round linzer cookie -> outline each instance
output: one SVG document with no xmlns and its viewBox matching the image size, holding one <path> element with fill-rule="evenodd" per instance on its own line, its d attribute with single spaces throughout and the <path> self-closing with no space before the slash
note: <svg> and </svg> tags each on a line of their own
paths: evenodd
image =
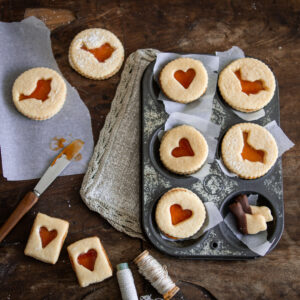
<svg viewBox="0 0 300 300">
<path fill-rule="evenodd" d="M 273 97 L 276 87 L 275 78 L 272 72 L 268 66 L 259 60 L 251 58 L 243 58 L 234 61 L 225 68 L 221 73 L 219 77 L 218 84 L 220 92 L 224 100 L 232 107 L 237 110 L 244 112 L 253 112 L 261 109 L 269 103 Z"/>
<path fill-rule="evenodd" d="M 198 196 L 189 190 L 184 188 L 173 188 L 164 194 L 159 200 L 156 208 L 155 217 L 157 225 L 162 232 L 172 238 L 180 239 L 189 237 L 195 234 L 202 226 L 206 216 L 206 212 L 204 204 Z"/>
<path fill-rule="evenodd" d="M 66 97 L 66 85 L 63 78 L 54 70 L 47 68 L 34 68 L 28 70 L 20 75 L 15 81 L 12 90 L 13 101 L 18 111 L 27 117 L 36 120 L 44 120 L 50 118 L 60 111 L 64 104 Z"/>
<path fill-rule="evenodd" d="M 193 59 L 189 58 L 179 58 L 170 62 L 164 67 L 160 73 L 159 81 L 162 89 L 165 95 L 172 100 L 181 103 L 188 103 L 193 101 L 197 99 L 204 94 L 207 88 L 208 82 L 208 77 L 207 72 L 205 68 L 202 63 L 198 60 Z"/>
<path fill-rule="evenodd" d="M 229 170 L 237 174 L 239 177 L 247 179 L 254 179 L 265 175 L 276 162 L 278 155 L 278 150 L 276 142 L 274 138 L 270 132 L 261 126 L 251 123 L 241 123 L 236 125 L 235 125 L 228 130 L 223 139 L 221 147 L 222 157 L 224 163 Z"/>
<path fill-rule="evenodd" d="M 69 61 L 72 68 L 85 77 L 98 80 L 106 79 L 118 72 L 122 65 L 124 58 L 124 49 L 122 44 L 118 38 L 111 32 L 107 30 L 98 28 L 94 28 L 85 30 L 76 35 L 71 44 L 69 50 Z"/>
<path fill-rule="evenodd" d="M 162 162 L 167 169 L 175 173 L 180 174 L 190 174 L 194 173 L 200 169 L 204 163 L 207 158 L 208 154 L 208 146 L 206 141 L 202 134 L 197 130 L 191 126 L 187 125 L 181 125 L 170 130 L 165 133 L 162 139 L 160 147 L 160 157 Z"/>
</svg>

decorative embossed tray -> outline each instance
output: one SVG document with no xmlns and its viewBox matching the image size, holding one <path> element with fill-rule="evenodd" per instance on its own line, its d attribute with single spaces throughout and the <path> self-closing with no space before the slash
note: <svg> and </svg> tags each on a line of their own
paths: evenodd
<svg viewBox="0 0 300 300">
<path fill-rule="evenodd" d="M 142 82 L 142 220 L 144 232 L 153 245 L 163 253 L 181 258 L 200 259 L 220 259 L 224 260 L 257 258 L 259 256 L 251 251 L 240 241 L 236 238 L 224 222 L 204 233 L 201 237 L 182 241 L 170 241 L 162 238 L 156 224 L 154 215 L 156 204 L 160 197 L 168 190 L 175 187 L 184 187 L 190 189 L 200 197 L 203 202 L 210 201 L 215 202 L 224 218 L 228 211 L 228 204 L 238 193 L 254 193 L 259 194 L 258 205 L 266 205 L 271 208 L 274 220 L 268 224 L 268 240 L 272 243 L 269 252 L 276 246 L 282 234 L 284 225 L 282 171 L 281 158 L 279 158 L 273 168 L 263 177 L 253 180 L 246 180 L 235 177 L 228 177 L 221 170 L 215 160 L 212 165 L 210 173 L 204 178 L 203 182 L 191 176 L 182 176 L 171 173 L 160 163 L 158 133 L 162 128 L 169 115 L 165 112 L 163 103 L 157 99 L 159 92 L 159 88 L 153 77 L 154 61 L 145 71 Z M 231 108 L 223 101 L 218 90 L 213 101 L 213 111 L 211 119 L 214 123 L 221 125 L 221 131 L 219 139 L 219 146 L 223 136 L 230 127 L 237 123 L 245 122 L 232 112 Z M 272 120 L 280 121 L 278 84 L 273 99 L 265 108 L 265 117 L 253 122 L 264 126 Z M 220 146 L 215 157 L 220 158 Z"/>
</svg>

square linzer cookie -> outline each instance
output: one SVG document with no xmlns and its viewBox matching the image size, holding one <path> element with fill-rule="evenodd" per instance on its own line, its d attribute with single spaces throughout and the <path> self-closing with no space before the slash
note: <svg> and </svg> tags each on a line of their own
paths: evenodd
<svg viewBox="0 0 300 300">
<path fill-rule="evenodd" d="M 68 246 L 67 248 L 72 266 L 76 274 L 79 283 L 81 287 L 85 287 L 93 283 L 100 282 L 112 276 L 113 272 L 111 264 L 105 251 L 98 237 L 92 237 L 80 240 Z"/>
<path fill-rule="evenodd" d="M 55 264 L 57 261 L 61 251 L 62 246 L 68 232 L 69 224 L 67 221 L 61 219 L 50 217 L 42 213 L 38 213 L 33 224 L 31 231 L 24 253 L 28 256 L 30 256 L 38 260 L 48 263 Z"/>
</svg>

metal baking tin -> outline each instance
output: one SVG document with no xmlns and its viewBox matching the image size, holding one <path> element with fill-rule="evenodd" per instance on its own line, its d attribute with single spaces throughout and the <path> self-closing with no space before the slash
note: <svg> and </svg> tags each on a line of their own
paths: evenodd
<svg viewBox="0 0 300 300">
<path fill-rule="evenodd" d="M 267 174 L 260 178 L 252 180 L 246 180 L 235 177 L 228 177 L 221 170 L 215 160 L 212 165 L 210 173 L 204 178 L 203 183 L 194 177 L 177 175 L 170 172 L 162 165 L 159 155 L 159 144 L 158 133 L 162 128 L 169 115 L 165 112 L 163 102 L 158 100 L 159 88 L 153 77 L 154 61 L 145 70 L 142 82 L 142 155 L 141 167 L 142 171 L 142 223 L 145 234 L 154 246 L 163 253 L 180 258 L 193 259 L 205 259 L 236 260 L 256 258 L 260 256 L 251 251 L 240 241 L 236 238 L 224 222 L 211 229 L 198 238 L 179 241 L 170 241 L 162 238 L 155 221 L 155 209 L 158 199 L 168 190 L 175 187 L 183 187 L 189 189 L 198 195 L 204 202 L 213 201 L 220 210 L 224 218 L 228 211 L 228 205 L 236 195 L 243 193 L 254 193 L 259 194 L 258 205 L 266 205 L 271 209 L 274 220 L 268 224 L 268 240 L 273 243 L 268 252 L 274 248 L 280 239 L 284 226 L 284 216 L 282 170 L 281 158 L 279 158 L 274 166 Z M 246 121 L 239 118 L 225 102 L 218 90 L 213 101 L 213 111 L 211 120 L 222 127 L 219 139 L 219 145 L 215 157 L 220 158 L 220 144 L 225 133 L 232 125 Z M 273 120 L 280 124 L 279 96 L 278 83 L 273 98 L 265 108 L 265 116 L 253 122 L 263 126 Z"/>
</svg>

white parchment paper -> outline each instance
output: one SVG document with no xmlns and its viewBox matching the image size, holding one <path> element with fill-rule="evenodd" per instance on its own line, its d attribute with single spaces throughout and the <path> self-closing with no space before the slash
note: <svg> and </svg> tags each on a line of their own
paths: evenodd
<svg viewBox="0 0 300 300">
<path fill-rule="evenodd" d="M 158 99 L 163 101 L 165 108 L 166 112 L 170 114 L 174 112 L 181 112 L 187 114 L 196 115 L 204 119 L 209 120 L 212 112 L 213 98 L 215 94 L 218 74 L 217 74 L 219 67 L 219 57 L 211 55 L 203 55 L 193 54 L 181 55 L 173 53 L 158 53 L 156 61 L 154 67 L 154 78 L 158 84 L 159 82 L 159 75 L 161 70 L 165 65 L 171 61 L 180 57 L 186 57 L 196 59 L 201 61 L 205 67 L 207 71 L 208 75 L 208 86 L 205 94 L 198 99 L 188 104 L 183 104 L 175 102 L 171 100 L 161 91 L 158 97 Z"/>
<path fill-rule="evenodd" d="M 176 240 L 169 238 L 162 233 L 160 233 L 161 237 L 166 240 L 173 241 L 181 241 L 191 239 L 196 239 L 203 235 L 203 234 L 217 225 L 223 221 L 223 218 L 219 210 L 213 202 L 205 202 L 204 204 L 206 211 L 206 217 L 203 225 L 199 231 L 196 234 L 189 238 L 183 239 L 176 239 Z"/>
<path fill-rule="evenodd" d="M 219 58 L 219 73 L 229 64 L 233 61 L 245 57 L 243 50 L 236 46 L 233 46 L 232 48 L 226 51 L 222 52 L 216 52 L 216 56 L 220 57 Z M 257 120 L 265 116 L 265 110 L 263 109 L 260 110 L 255 112 L 249 113 L 245 113 L 235 110 L 231 108 L 232 111 L 243 120 L 250 121 Z"/>
<path fill-rule="evenodd" d="M 190 175 L 201 180 L 207 175 L 209 175 L 210 165 L 214 160 L 217 147 L 218 143 L 218 138 L 220 131 L 221 127 L 207 120 L 197 116 L 185 114 L 180 112 L 175 112 L 170 114 L 165 124 L 165 131 L 172 129 L 174 127 L 181 125 L 189 125 L 195 128 L 202 133 L 206 140 L 209 148 L 208 155 L 207 159 L 205 163 L 199 171 L 195 173 Z M 161 136 L 161 133 L 158 135 Z"/>
<path fill-rule="evenodd" d="M 278 149 L 278 157 L 281 157 L 283 153 L 287 151 L 295 145 L 286 135 L 281 128 L 280 128 L 275 120 L 271 121 L 271 122 L 264 126 L 273 136 L 275 139 Z M 217 159 L 217 162 L 224 174 L 230 177 L 235 177 L 238 176 L 234 173 L 229 171 L 225 165 L 221 157 L 220 159 Z"/>
<path fill-rule="evenodd" d="M 240 232 L 237 227 L 237 222 L 234 215 L 230 212 L 226 215 L 226 216 L 224 220 L 225 223 L 237 238 L 242 242 L 252 251 L 257 254 L 261 256 L 263 256 L 267 253 L 271 246 L 273 241 L 268 241 L 267 238 L 267 230 L 265 231 L 260 232 L 254 235 L 245 235 Z M 253 194 L 248 196 L 248 201 L 250 205 L 256 205 L 258 197 L 258 195 L 257 194 Z"/>
<path fill-rule="evenodd" d="M 50 149 L 51 140 L 57 136 L 64 137 L 69 141 L 80 138 L 85 144 L 81 153 L 83 159 L 71 163 L 61 175 L 67 175 L 84 173 L 92 153 L 94 144 L 93 140 L 90 115 L 87 108 L 80 98 L 78 93 L 67 81 L 67 97 L 63 109 L 49 120 L 39 121 L 28 119 L 17 111 L 12 101 L 12 87 L 15 80 L 22 72 L 35 67 L 48 67 L 60 72 L 52 52 L 50 36 L 50 32 L 43 22 L 33 16 L 20 22 L 8 23 L 0 22 L 0 37 L 1 41 L 0 48 L 0 136 L 3 176 L 10 180 L 25 180 L 41 177 L 51 162 L 59 152 Z"/>
</svg>

